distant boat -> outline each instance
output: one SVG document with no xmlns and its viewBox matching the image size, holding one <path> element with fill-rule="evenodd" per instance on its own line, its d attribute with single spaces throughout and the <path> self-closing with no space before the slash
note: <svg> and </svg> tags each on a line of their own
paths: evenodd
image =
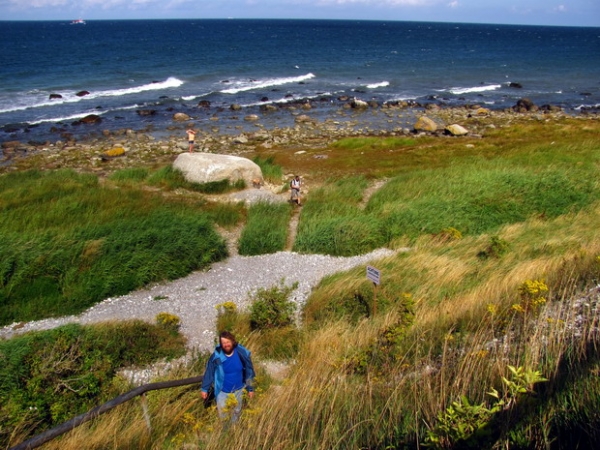
<svg viewBox="0 0 600 450">
<path fill-rule="evenodd" d="M 87 23 L 82 19 L 78 19 L 71 21 L 71 25 L 84 25 Z"/>
</svg>

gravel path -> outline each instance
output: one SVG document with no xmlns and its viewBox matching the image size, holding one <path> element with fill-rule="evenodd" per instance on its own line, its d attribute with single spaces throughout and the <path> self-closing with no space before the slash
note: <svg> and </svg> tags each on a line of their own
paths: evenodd
<svg viewBox="0 0 600 450">
<path fill-rule="evenodd" d="M 240 309 L 248 306 L 248 294 L 259 288 L 268 288 L 278 284 L 284 278 L 286 286 L 298 281 L 299 287 L 291 293 L 291 299 L 299 305 L 304 303 L 312 290 L 323 277 L 358 266 L 395 253 L 387 249 L 379 249 L 368 254 L 349 258 L 320 255 L 303 255 L 291 252 L 281 252 L 273 254 L 249 257 L 235 255 L 203 272 L 195 272 L 184 278 L 163 284 L 159 284 L 118 297 L 107 299 L 79 315 L 40 320 L 23 324 L 15 324 L 0 328 L 0 338 L 7 338 L 29 331 L 50 329 L 69 323 L 91 324 L 106 321 L 140 319 L 152 322 L 158 313 L 167 312 L 179 316 L 181 320 L 181 332 L 188 338 L 188 346 L 203 351 L 212 349 L 215 342 L 216 305 L 229 301 L 236 303 Z"/>
</svg>

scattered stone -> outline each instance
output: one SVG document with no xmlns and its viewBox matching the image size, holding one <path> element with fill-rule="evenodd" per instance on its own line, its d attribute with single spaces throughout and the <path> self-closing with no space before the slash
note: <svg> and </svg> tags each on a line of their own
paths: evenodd
<svg viewBox="0 0 600 450">
<path fill-rule="evenodd" d="M 83 90 L 84 91 L 80 91 L 75 94 L 76 96 L 81 97 L 89 95 L 90 93 L 89 91 Z"/>
<path fill-rule="evenodd" d="M 533 112 L 538 110 L 537 106 L 529 99 L 527 98 L 522 98 L 517 101 L 517 102 L 513 109 L 516 112 L 522 113 L 527 112 Z"/>
<path fill-rule="evenodd" d="M 437 125 L 433 120 L 426 116 L 421 116 L 414 125 L 414 130 L 416 131 L 420 131 L 433 132 L 437 131 Z"/>
<path fill-rule="evenodd" d="M 60 94 L 51 93 L 49 96 L 49 99 L 61 99 L 64 97 Z"/>
<path fill-rule="evenodd" d="M 445 132 L 453 136 L 462 136 L 466 135 L 470 132 L 469 131 L 460 125 L 456 124 L 451 124 L 453 125 L 450 125 L 445 128 Z"/>
<path fill-rule="evenodd" d="M 173 120 L 181 122 L 188 121 L 191 119 L 190 116 L 184 113 L 178 112 L 180 113 L 175 113 L 173 116 Z"/>
</svg>

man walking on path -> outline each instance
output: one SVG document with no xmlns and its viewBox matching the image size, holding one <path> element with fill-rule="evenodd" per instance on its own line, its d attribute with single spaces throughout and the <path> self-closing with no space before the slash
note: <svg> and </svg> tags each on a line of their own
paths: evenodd
<svg viewBox="0 0 600 450">
<path fill-rule="evenodd" d="M 196 132 L 191 126 L 186 132 L 188 137 L 189 147 L 189 152 L 192 153 L 194 148 L 195 138 Z"/>
<path fill-rule="evenodd" d="M 230 419 L 231 423 L 237 422 L 241 414 L 244 388 L 247 390 L 249 399 L 253 397 L 254 393 L 252 383 L 255 375 L 250 351 L 238 343 L 233 334 L 227 331 L 222 331 L 219 336 L 220 345 L 216 347 L 207 364 L 201 388 L 201 395 L 203 400 L 207 400 L 210 387 L 214 384 L 214 393 L 216 400 L 219 417 L 223 420 Z"/>
<path fill-rule="evenodd" d="M 291 181 L 290 183 L 291 193 L 291 199 L 290 199 L 292 203 L 296 202 L 300 207 L 301 205 L 300 190 L 301 182 L 300 178 L 297 174 Z"/>
</svg>

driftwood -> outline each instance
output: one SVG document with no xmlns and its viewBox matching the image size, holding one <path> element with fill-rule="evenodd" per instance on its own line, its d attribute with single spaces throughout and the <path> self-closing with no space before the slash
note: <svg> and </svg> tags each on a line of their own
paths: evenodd
<svg viewBox="0 0 600 450">
<path fill-rule="evenodd" d="M 114 408 L 115 407 L 149 391 L 176 387 L 198 383 L 202 382 L 203 376 L 199 376 L 178 380 L 152 383 L 140 386 L 105 403 L 96 407 L 89 411 L 73 418 L 66 422 L 29 439 L 9 449 L 10 450 L 23 450 L 34 449 L 55 438 L 100 415 Z"/>
</svg>

